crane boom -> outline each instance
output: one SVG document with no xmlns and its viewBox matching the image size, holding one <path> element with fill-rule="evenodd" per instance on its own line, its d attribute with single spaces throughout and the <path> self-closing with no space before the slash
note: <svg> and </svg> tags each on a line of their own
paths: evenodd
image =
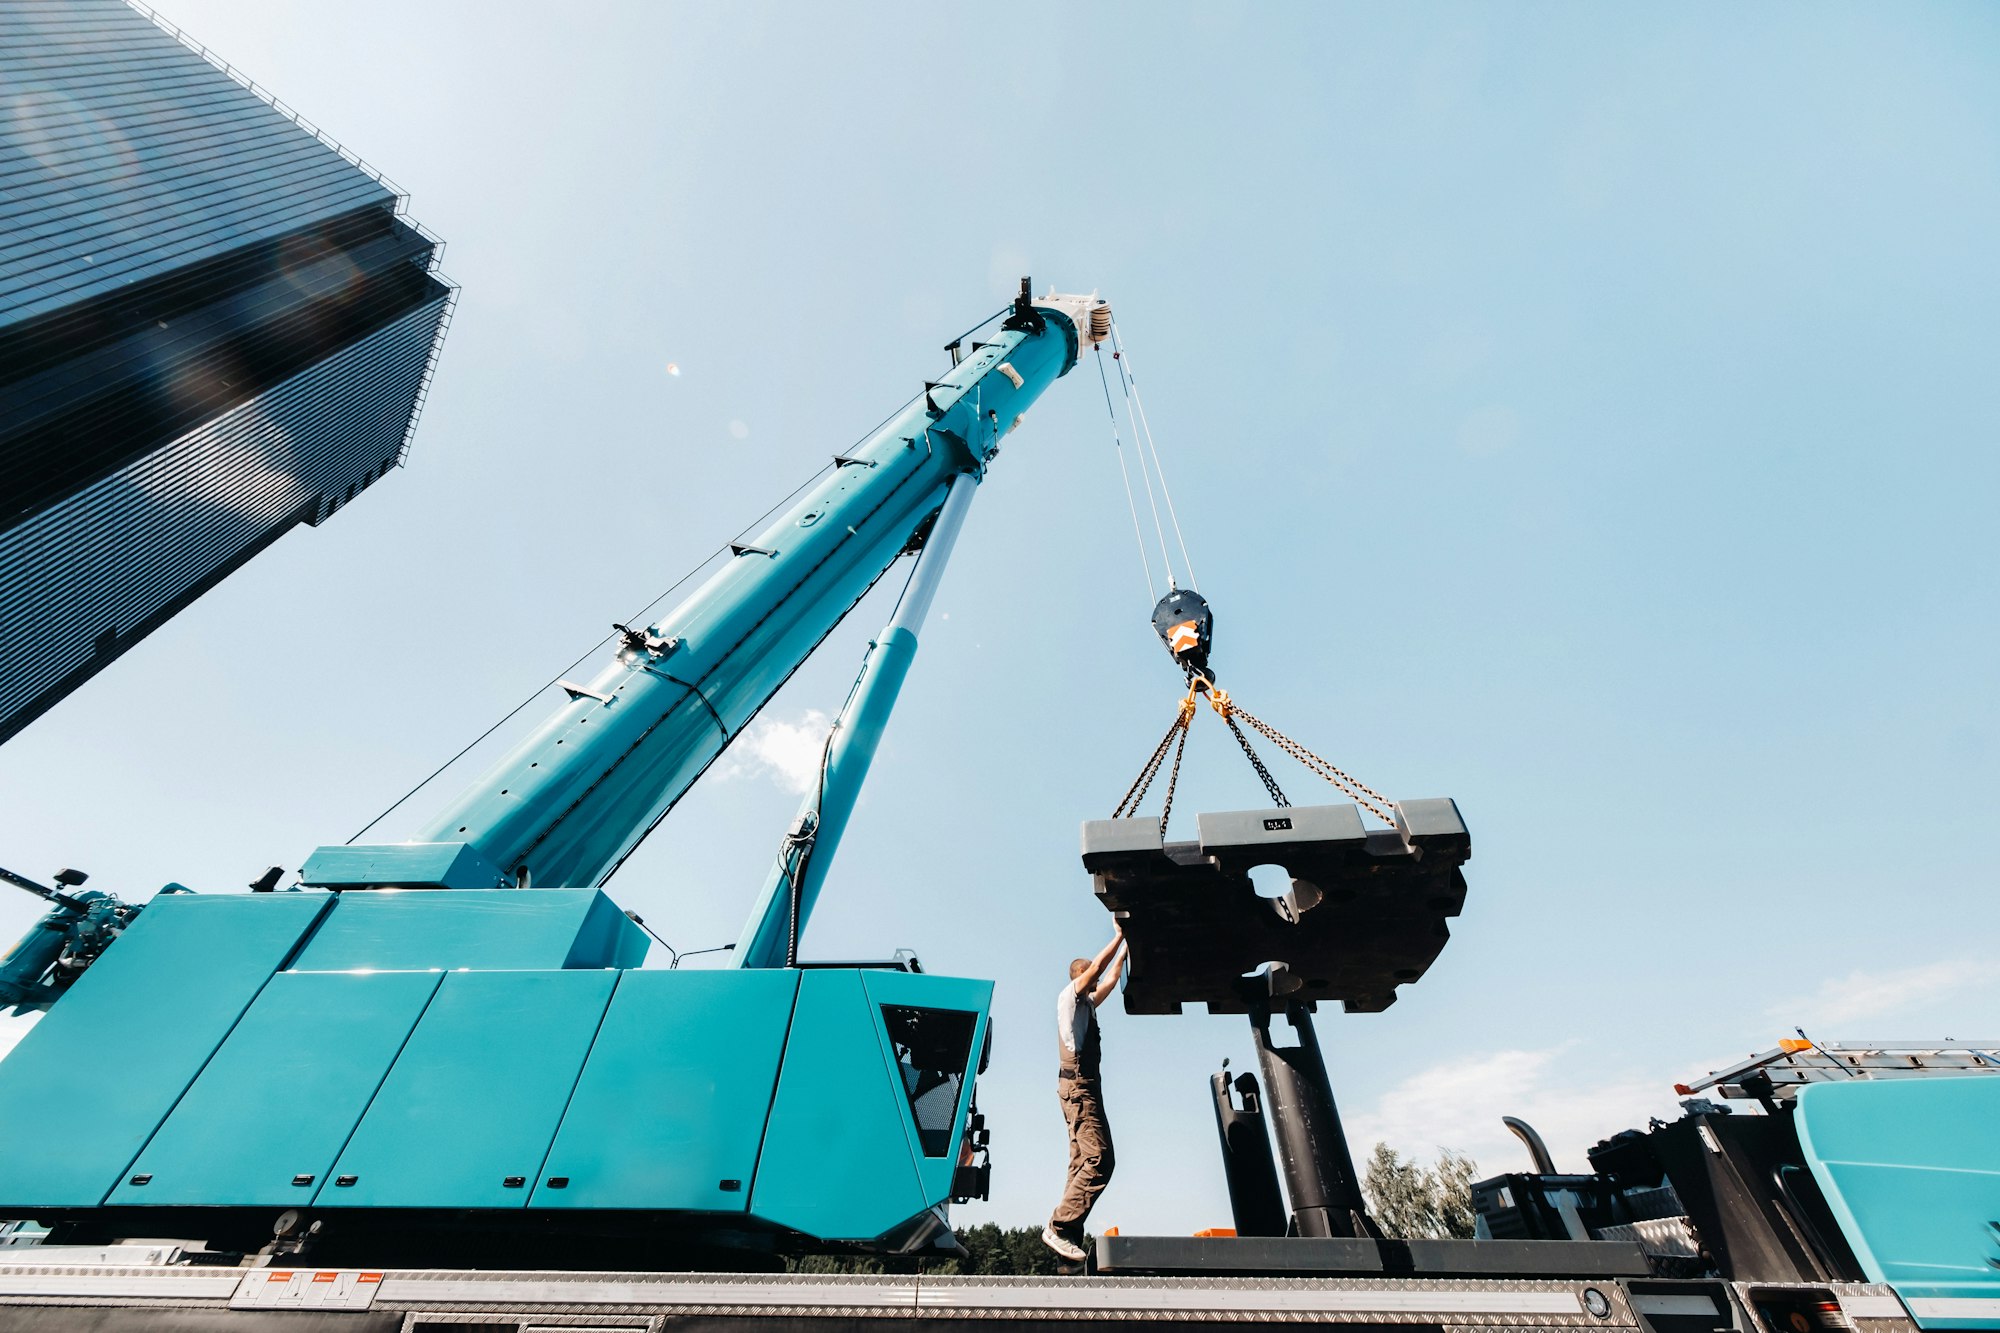
<svg viewBox="0 0 2000 1333">
<path fill-rule="evenodd" d="M 600 885 L 896 559 L 916 541 L 958 477 L 977 482 L 1014 424 L 1091 340 L 1094 298 L 1054 295 L 1035 301 L 1025 289 L 1002 328 L 851 452 L 820 482 L 751 541 L 734 546 L 732 559 L 684 602 L 644 630 L 628 629 L 614 659 L 530 735 L 418 831 L 412 843 L 320 849 L 306 866 L 305 883 L 320 886 L 550 887 Z"/>
</svg>

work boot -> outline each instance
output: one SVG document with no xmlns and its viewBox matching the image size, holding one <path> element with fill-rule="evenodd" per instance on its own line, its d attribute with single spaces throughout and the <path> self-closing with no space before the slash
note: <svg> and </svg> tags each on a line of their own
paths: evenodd
<svg viewBox="0 0 2000 1333">
<path fill-rule="evenodd" d="M 1054 1224 L 1050 1223 L 1044 1229 L 1041 1238 L 1045 1245 L 1063 1259 L 1072 1262 L 1082 1262 L 1085 1258 L 1085 1252 L 1079 1244 L 1056 1231 Z"/>
</svg>

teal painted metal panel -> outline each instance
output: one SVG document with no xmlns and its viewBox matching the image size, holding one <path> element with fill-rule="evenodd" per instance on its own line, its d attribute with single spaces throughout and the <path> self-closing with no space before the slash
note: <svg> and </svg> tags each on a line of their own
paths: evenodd
<svg viewBox="0 0 2000 1333">
<path fill-rule="evenodd" d="M 311 1201 L 439 984 L 442 973 L 283 973 L 274 975 L 107 1201 L 136 1205 L 301 1206 Z"/>
<path fill-rule="evenodd" d="M 366 968 L 383 971 L 459 970 L 545 970 L 629 966 L 645 956 L 646 936 L 599 891 L 587 889 L 538 890 L 374 890 L 346 893 L 300 954 L 293 971 L 336 971 Z"/>
<path fill-rule="evenodd" d="M 884 1057 L 907 1093 L 904 1104 L 908 1140 L 928 1206 L 949 1203 L 958 1157 L 958 1151 L 974 1088 L 977 1065 L 985 1041 L 994 986 L 992 982 L 932 975 L 872 970 L 861 975 L 881 1029 Z M 902 1056 L 882 1015 L 885 1006 L 969 1014 L 971 1037 L 957 1063 L 956 1078 L 925 1089 L 916 1085 L 916 1073 Z M 948 1133 L 932 1130 L 928 1149 L 918 1121 L 920 1111 L 926 1126 L 950 1125 Z"/>
<path fill-rule="evenodd" d="M 742 1212 L 747 1205 L 799 982 L 797 971 L 660 971 L 624 973 L 615 992 L 533 1196 L 535 1208 L 683 1209 Z"/>
<path fill-rule="evenodd" d="M 1812 1083 L 1799 1092 L 1795 1121 L 1806 1160 L 1869 1280 L 1892 1283 L 1921 1326 L 1928 1329 L 1993 1328 L 2000 1325 L 2000 1075 Z"/>
<path fill-rule="evenodd" d="M 618 974 L 610 971 L 449 972 L 334 1168 L 332 1177 L 355 1176 L 352 1186 L 324 1185 L 315 1200 L 320 1207 L 519 1208 L 526 1204 L 600 1024 Z"/>
<path fill-rule="evenodd" d="M 313 886 L 394 886 L 448 889 L 493 889 L 511 887 L 513 881 L 464 842 L 419 843 L 321 846 L 309 857 L 301 872 L 301 882 Z"/>
<path fill-rule="evenodd" d="M 643 963 L 650 946 L 650 938 L 605 893 L 596 892 L 563 966 L 567 969 L 603 968 L 636 969 Z"/>
<path fill-rule="evenodd" d="M 905 1128 L 907 1102 L 884 1057 L 878 1019 L 856 970 L 832 969 L 804 972 L 752 1195 L 751 1212 L 758 1217 L 823 1239 L 871 1240 L 924 1211 L 926 1204 Z"/>
<path fill-rule="evenodd" d="M 323 893 L 158 896 L 0 1065 L 0 1216 L 32 1215 L 37 1208 L 94 1206 L 101 1203 L 260 990 L 331 900 Z"/>
</svg>

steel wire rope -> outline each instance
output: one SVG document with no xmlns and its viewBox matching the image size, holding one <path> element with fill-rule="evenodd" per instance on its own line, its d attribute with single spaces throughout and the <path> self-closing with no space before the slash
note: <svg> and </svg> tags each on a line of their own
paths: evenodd
<svg viewBox="0 0 2000 1333">
<path fill-rule="evenodd" d="M 1141 556 L 1149 601 L 1158 601 L 1150 566 L 1150 559 L 1143 541 L 1143 532 L 1136 508 L 1136 502 L 1130 483 L 1129 470 L 1122 447 L 1122 440 L 1115 408 L 1109 393 L 1108 378 L 1104 370 L 1100 344 L 1094 351 L 1113 436 L 1114 450 L 1117 456 L 1139 552 Z"/>
<path fill-rule="evenodd" d="M 1138 430 L 1143 431 L 1142 458 L 1145 449 L 1150 448 L 1155 472 L 1159 477 L 1162 494 L 1167 504 L 1169 518 L 1189 576 L 1189 582 L 1194 591 L 1199 592 L 1198 582 L 1178 520 L 1177 513 L 1138 389 L 1130 358 L 1114 318 L 1111 324 L 1111 336 L 1130 404 L 1134 411 Z"/>
<path fill-rule="evenodd" d="M 516 717 L 551 687 L 618 638 L 615 633 L 603 637 L 554 675 L 539 685 L 510 711 L 487 728 L 348 838 L 343 845 L 350 845 L 385 819 L 481 743 Z M 739 531 L 737 538 L 722 544 L 622 623 L 642 623 L 649 612 L 721 556 L 729 552 L 736 540 L 753 531 L 837 465 L 830 462 L 816 471 L 789 494 Z M 904 410 L 915 401 L 914 395 L 898 412 Z M 881 424 L 886 425 L 898 413 L 893 413 Z M 882 428 L 878 425 L 864 440 Z"/>
<path fill-rule="evenodd" d="M 495 732 L 508 723 L 552 686 L 613 641 L 616 635 L 606 635 L 523 700 L 349 837 L 344 844 L 350 846 Z M 640 622 L 658 604 L 719 557 L 731 550 L 737 540 L 752 532 L 828 472 L 841 466 L 837 459 L 814 472 L 794 490 L 739 531 L 735 539 L 725 543 L 622 623 Z M 850 450 L 866 442 L 922 398 L 927 390 L 919 390 L 848 446 Z M 606 873 L 605 880 L 615 874 L 665 817 L 663 811 Z M 1004 306 L 953 339 L 954 344 L 962 341 L 1006 313 L 1010 306 Z"/>
<path fill-rule="evenodd" d="M 959 344 L 1012 309 L 1012 302 L 988 316 L 945 345 L 949 349 Z"/>
<path fill-rule="evenodd" d="M 636 851 L 645 842 L 664 820 L 674 807 L 670 805 L 659 812 L 634 841 L 631 846 L 627 848 L 597 880 L 596 887 L 601 887 L 617 874 Z M 793 664 L 791 670 L 787 672 L 785 680 L 781 682 L 778 688 L 782 688 L 784 683 L 788 682 L 804 661 L 817 651 L 819 647 L 845 619 L 874 588 L 881 578 L 885 577 L 895 564 L 892 558 L 891 564 L 883 569 L 869 582 L 868 586 L 848 609 L 842 612 L 836 620 L 806 652 L 805 656 Z M 874 436 L 885 426 L 922 397 L 924 390 L 913 396 L 876 426 L 857 440 L 856 444 Z M 696 780 L 707 771 L 708 765 L 712 764 L 726 751 L 729 740 L 734 740 L 732 736 L 725 739 L 724 750 L 719 751 L 705 763 L 700 773 L 696 775 Z M 930 429 L 926 427 L 923 432 L 926 440 L 927 450 L 930 446 L 929 441 Z M 753 720 L 757 713 L 761 713 L 764 704 L 759 704 L 757 709 L 752 715 Z M 774 506 L 773 510 L 767 512 L 764 517 L 768 517 L 770 513 L 775 512 L 778 506 Z M 769 703 L 769 697 L 775 697 L 775 689 L 772 696 L 767 697 L 765 703 Z M 898 605 L 903 594 L 899 593 Z M 753 528 L 757 525 L 753 523 L 749 528 Z M 763 522 L 762 517 L 756 522 Z M 781 500 L 780 506 L 786 502 Z M 906 582 L 904 594 L 908 586 Z M 741 734 L 740 728 L 736 734 Z M 744 725 L 748 726 L 748 719 Z M 803 490 L 804 485 L 798 489 Z M 794 496 L 799 492 L 795 491 Z"/>
<path fill-rule="evenodd" d="M 594 887 L 601 887 L 620 871 L 623 866 L 653 832 L 657 829 L 674 807 L 671 803 L 670 805 L 658 813 L 639 836 L 598 879 Z M 847 612 L 843 612 L 839 620 L 822 635 L 807 652 L 806 656 L 810 657 L 825 641 L 844 620 L 846 615 L 851 613 L 854 607 L 858 607 L 860 601 L 867 596 L 887 573 L 887 568 L 882 573 L 877 575 Z M 702 769 L 691 782 L 698 780 L 701 775 L 706 773 L 708 767 L 714 763 L 727 750 L 727 744 L 704 764 Z M 782 688 L 784 683 L 788 683 L 800 664 L 795 664 L 791 672 L 786 673 L 785 681 L 781 682 L 778 688 Z M 764 705 L 760 704 L 757 711 L 759 714 Z M 739 728 L 737 735 L 741 734 L 743 728 Z M 748 722 L 744 725 L 747 729 Z M 771 697 L 775 697 L 775 691 Z M 765 703 L 769 702 L 768 697 Z"/>
<path fill-rule="evenodd" d="M 1141 468 L 1142 482 L 1146 490 L 1170 592 L 1178 587 L 1164 535 L 1164 527 L 1160 518 L 1158 500 L 1154 494 L 1151 476 L 1148 470 L 1146 451 L 1139 429 L 1138 418 L 1133 409 L 1134 399 L 1129 379 L 1122 361 L 1122 346 L 1116 341 L 1116 325 L 1112 325 L 1114 345 L 1114 362 L 1118 362 L 1121 387 L 1128 415 L 1132 423 Z M 1162 474 L 1162 488 L 1164 491 L 1164 478 Z"/>
</svg>

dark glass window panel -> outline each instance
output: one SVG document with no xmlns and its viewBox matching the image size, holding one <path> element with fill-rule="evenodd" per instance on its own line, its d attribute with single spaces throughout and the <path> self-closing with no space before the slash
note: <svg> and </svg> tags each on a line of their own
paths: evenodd
<svg viewBox="0 0 2000 1333">
<path fill-rule="evenodd" d="M 885 1005 L 881 1009 L 885 1026 L 897 1058 L 899 1073 L 914 1116 L 922 1149 L 927 1157 L 944 1157 L 952 1151 L 951 1135 L 956 1126 L 957 1108 L 968 1069 L 976 1026 L 976 1013 L 957 1010 Z"/>
</svg>

